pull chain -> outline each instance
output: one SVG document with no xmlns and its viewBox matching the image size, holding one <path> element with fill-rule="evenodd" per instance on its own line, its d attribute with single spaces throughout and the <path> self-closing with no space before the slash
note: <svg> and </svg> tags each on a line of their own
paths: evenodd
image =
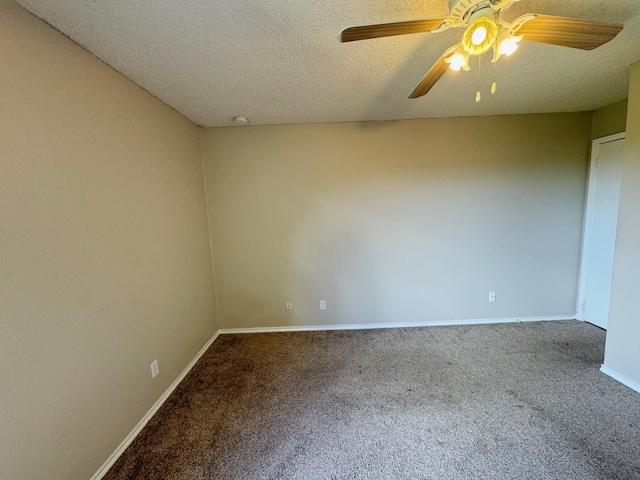
<svg viewBox="0 0 640 480">
<path fill-rule="evenodd" d="M 492 72 L 492 79 L 493 79 L 491 87 L 491 93 L 492 95 L 496 93 L 497 88 L 496 77 L 496 65 L 497 64 L 493 63 Z"/>
<path fill-rule="evenodd" d="M 481 69 L 481 55 L 478 55 L 478 86 L 476 96 L 476 103 L 480 102 L 482 97 L 481 94 L 480 89 Z"/>
</svg>

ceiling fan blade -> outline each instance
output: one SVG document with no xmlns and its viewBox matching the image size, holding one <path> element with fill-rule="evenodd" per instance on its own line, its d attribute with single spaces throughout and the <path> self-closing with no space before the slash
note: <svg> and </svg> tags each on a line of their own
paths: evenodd
<svg viewBox="0 0 640 480">
<path fill-rule="evenodd" d="M 445 20 L 441 18 L 430 19 L 407 21 L 372 25 L 353 27 L 348 28 L 342 31 L 340 37 L 340 42 L 345 42 L 400 35 L 428 32 L 441 26 Z"/>
<path fill-rule="evenodd" d="M 444 74 L 447 70 L 449 66 L 445 61 L 445 54 L 440 57 L 423 78 L 410 95 L 409 98 L 412 99 L 418 98 L 428 93 Z"/>
<path fill-rule="evenodd" d="M 569 47 L 586 50 L 592 50 L 610 41 L 623 29 L 624 25 L 620 24 L 596 22 L 572 18 L 538 14 L 530 14 L 536 18 L 525 22 L 514 34 L 518 35 L 524 35 L 524 40 Z M 517 24 L 518 20 L 512 23 Z"/>
</svg>

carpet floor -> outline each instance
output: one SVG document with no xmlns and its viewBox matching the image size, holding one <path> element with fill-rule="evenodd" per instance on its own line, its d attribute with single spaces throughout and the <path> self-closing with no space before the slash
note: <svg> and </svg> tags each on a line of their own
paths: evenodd
<svg viewBox="0 0 640 480">
<path fill-rule="evenodd" d="M 620 479 L 640 479 L 640 395 L 598 371 L 603 359 L 605 333 L 596 327 L 576 321 L 369 330 L 221 335 L 106 475 L 106 479 Z"/>
</svg>

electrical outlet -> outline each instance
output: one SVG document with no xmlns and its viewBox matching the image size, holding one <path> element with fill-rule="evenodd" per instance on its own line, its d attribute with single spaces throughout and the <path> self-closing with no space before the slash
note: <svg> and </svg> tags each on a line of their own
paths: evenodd
<svg viewBox="0 0 640 480">
<path fill-rule="evenodd" d="M 287 301 L 285 305 L 286 312 L 287 311 L 292 311 L 293 307 L 293 303 L 291 301 Z"/>
<path fill-rule="evenodd" d="M 492 303 L 496 302 L 496 293 L 494 292 L 489 292 L 489 302 Z"/>
<path fill-rule="evenodd" d="M 159 368 L 158 361 L 156 358 L 151 364 L 151 368 L 152 378 L 155 378 L 159 373 Z"/>
<path fill-rule="evenodd" d="M 320 300 L 319 305 L 320 310 L 326 310 L 326 300 Z"/>
</svg>

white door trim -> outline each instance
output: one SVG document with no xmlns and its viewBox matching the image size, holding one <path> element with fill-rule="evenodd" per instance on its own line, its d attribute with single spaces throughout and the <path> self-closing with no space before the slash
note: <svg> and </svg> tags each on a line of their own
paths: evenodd
<svg viewBox="0 0 640 480">
<path fill-rule="evenodd" d="M 593 140 L 592 144 L 586 193 L 586 202 L 583 225 L 583 236 L 579 275 L 578 291 L 576 307 L 576 319 L 584 322 L 584 308 L 586 296 L 588 265 L 588 261 L 591 248 L 591 243 L 593 224 L 597 171 L 594 165 L 599 157 L 600 146 L 605 144 L 624 139 L 626 138 L 626 132 L 619 133 L 599 138 Z"/>
</svg>

